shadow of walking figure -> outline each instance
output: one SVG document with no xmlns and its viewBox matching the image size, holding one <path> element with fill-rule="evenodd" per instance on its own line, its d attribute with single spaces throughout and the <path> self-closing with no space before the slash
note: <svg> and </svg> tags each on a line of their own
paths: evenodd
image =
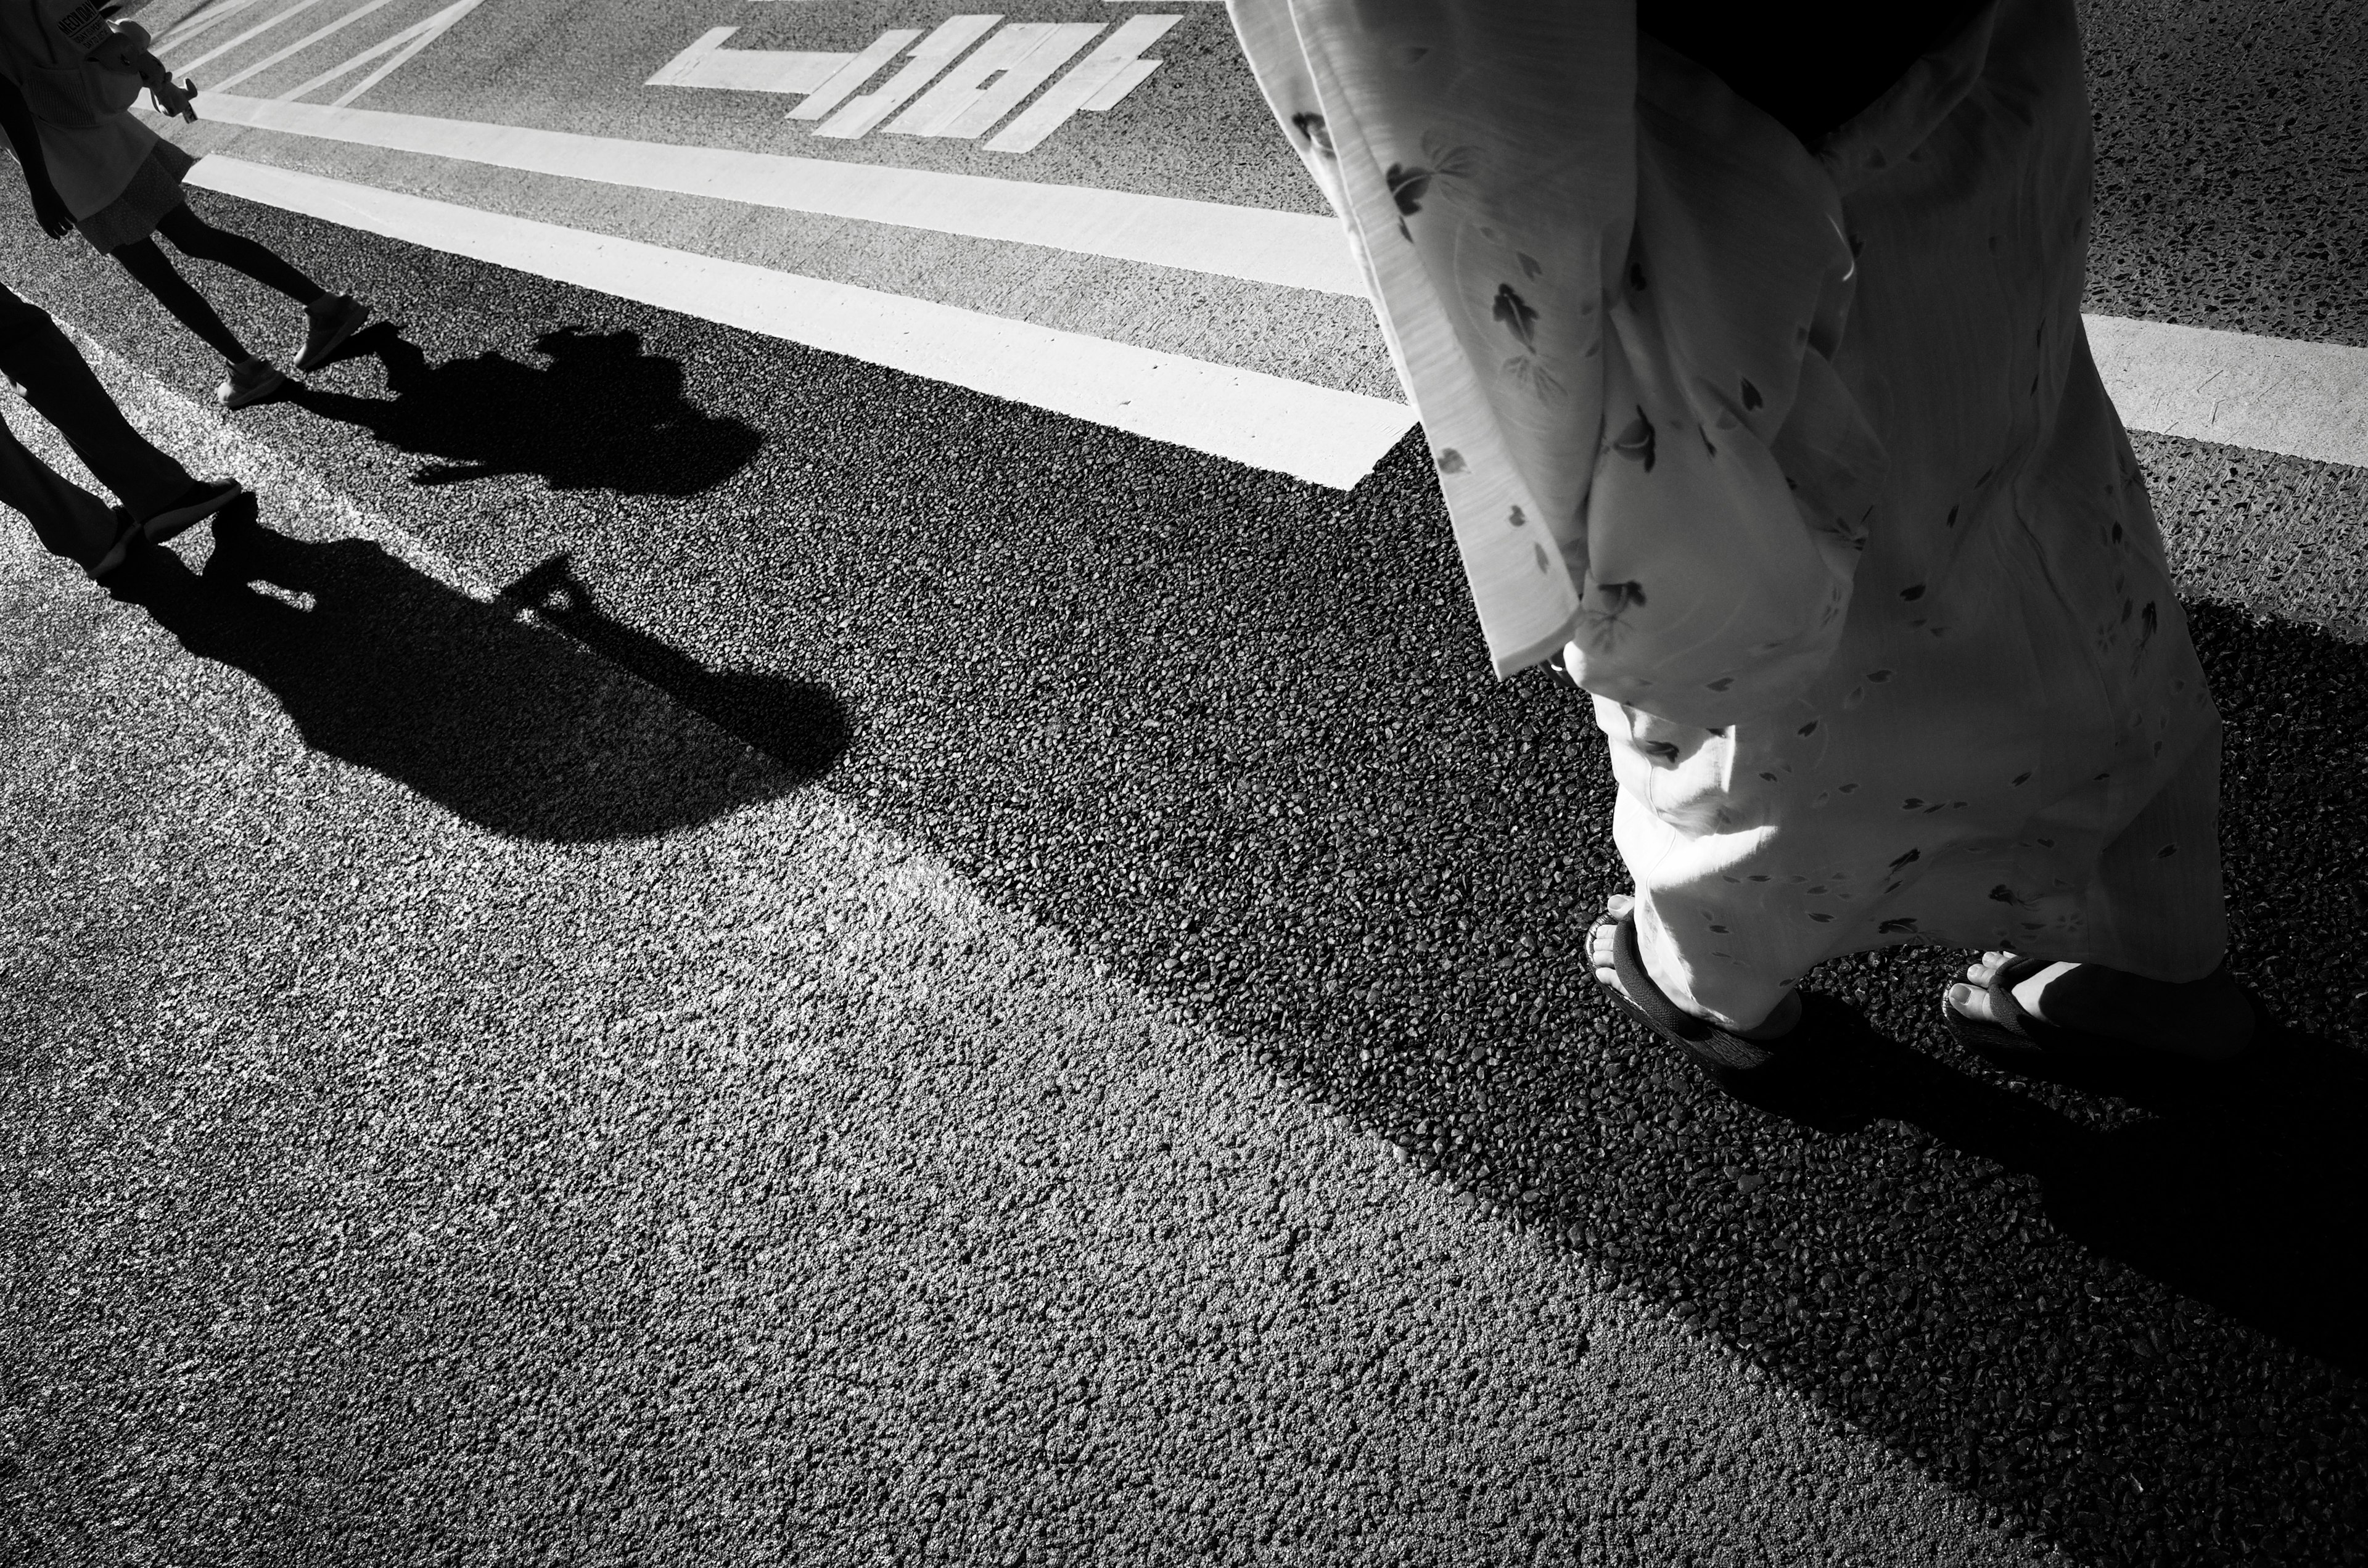
<svg viewBox="0 0 2368 1568">
<path fill-rule="evenodd" d="M 683 369 L 677 359 L 644 353 L 636 332 L 585 333 L 572 326 L 543 334 L 534 341 L 548 366 L 526 364 L 495 352 L 434 364 L 392 324 L 380 324 L 357 335 L 336 358 L 376 358 L 383 365 L 390 397 L 374 398 L 307 387 L 293 389 L 287 397 L 318 415 L 362 427 L 389 446 L 432 460 L 413 475 L 418 483 L 438 485 L 511 474 L 541 476 L 553 491 L 604 489 L 624 494 L 689 496 L 712 490 L 746 467 L 763 443 L 759 432 L 738 419 L 708 415 L 685 399 Z"/>
<path fill-rule="evenodd" d="M 2108 1127 L 2092 1127 L 2012 1089 L 1982 1082 L 1893 1037 L 1827 998 L 1818 998 L 1835 1050 L 1788 1076 L 1739 1092 L 1747 1104 L 1832 1135 L 1854 1133 L 1876 1119 L 1892 1119 L 1999 1167 L 1999 1180 L 2033 1180 L 2040 1211 L 2060 1235 L 2335 1366 L 2368 1372 L 2357 1243 L 2368 1231 L 2368 1155 L 2351 1132 L 2368 1115 L 2368 1065 L 2356 1051 L 2262 1013 L 2254 1045 L 2241 1064 L 2213 1072 L 2168 1062 L 2151 1069 L 2062 1066 L 2048 1078 L 2069 1088 L 2121 1097 L 2137 1112 Z"/>
<path fill-rule="evenodd" d="M 692 710 L 773 758 L 803 781 L 820 778 L 846 750 L 852 736 L 845 708 L 825 688 L 743 669 L 711 670 L 680 651 L 600 611 L 574 571 L 571 555 L 561 551 L 501 590 L 503 598 L 530 609 L 620 666 L 666 691 Z"/>
<path fill-rule="evenodd" d="M 139 605 L 193 653 L 239 668 L 272 692 L 311 748 L 386 775 L 472 823 L 507 836 L 554 842 L 586 842 L 649 835 L 709 821 L 744 806 L 784 795 L 819 776 L 844 747 L 849 729 L 843 708 L 822 687 L 769 675 L 712 676 L 686 658 L 586 608 L 573 628 L 636 650 L 643 677 L 689 685 L 693 701 L 727 691 L 735 702 L 773 716 L 777 744 L 794 762 L 760 754 L 555 632 L 524 619 L 514 598 L 481 603 L 416 570 L 369 540 L 305 542 L 266 529 L 249 514 L 216 524 L 216 551 L 200 576 L 167 550 L 142 551 L 108 585 L 120 598 Z"/>
</svg>

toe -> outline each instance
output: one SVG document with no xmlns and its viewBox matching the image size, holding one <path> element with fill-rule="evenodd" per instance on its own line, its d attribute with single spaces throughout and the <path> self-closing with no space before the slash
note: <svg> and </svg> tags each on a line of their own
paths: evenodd
<svg viewBox="0 0 2368 1568">
<path fill-rule="evenodd" d="M 1976 987 L 1987 986 L 1999 970 L 2015 958 L 2016 954 L 2006 950 L 1986 950 L 1976 963 L 1969 966 L 1965 971 L 1965 978 Z"/>
<path fill-rule="evenodd" d="M 2000 1021 L 1994 1012 L 1991 995 L 1982 985 L 1960 983 L 1950 986 L 1943 1004 L 1947 1010 L 1978 1022 L 1996 1023 Z"/>
</svg>

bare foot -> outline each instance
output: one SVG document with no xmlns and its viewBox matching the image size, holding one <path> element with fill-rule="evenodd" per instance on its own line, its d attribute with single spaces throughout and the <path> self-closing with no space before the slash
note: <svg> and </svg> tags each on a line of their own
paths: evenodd
<svg viewBox="0 0 2368 1568">
<path fill-rule="evenodd" d="M 1604 916 L 1597 921 L 1588 933 L 1588 960 L 1597 981 L 1623 996 L 1630 996 L 1618 975 L 1614 963 L 1618 923 L 1634 908 L 1634 901 L 1632 895 L 1617 894 L 1608 898 Z M 1770 1040 L 1788 1034 L 1800 1019 L 1803 1006 L 1797 990 L 1788 990 L 1773 1010 L 1759 1024 L 1748 1028 L 1727 1028 L 1727 1032 L 1743 1039 Z"/>
<path fill-rule="evenodd" d="M 2176 983 L 2152 981 L 2100 965 L 2056 962 L 2036 971 L 2012 987 L 2013 999 L 2024 1011 L 2052 1024 L 2169 1053 L 2209 1061 L 2227 1060 L 2244 1051 L 2255 1025 L 2250 1007 L 2225 968 L 2200 981 Z M 2017 956 L 2009 951 L 1992 950 L 1965 971 L 1968 983 L 1951 986 L 1944 1005 L 1958 1014 L 1978 1021 L 2002 1024 L 1987 988 L 1998 971 Z"/>
</svg>

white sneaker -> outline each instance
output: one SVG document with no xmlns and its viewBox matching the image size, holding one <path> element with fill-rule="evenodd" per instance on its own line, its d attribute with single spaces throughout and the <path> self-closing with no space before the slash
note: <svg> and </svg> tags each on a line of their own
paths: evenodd
<svg viewBox="0 0 2368 1568">
<path fill-rule="evenodd" d="M 336 294 L 306 306 L 309 321 L 306 343 L 294 366 L 298 371 L 308 374 L 321 368 L 330 355 L 370 318 L 370 309 L 347 294 Z"/>
<path fill-rule="evenodd" d="M 251 357 L 232 369 L 227 380 L 217 388 L 218 400 L 228 409 L 238 409 L 272 396 L 286 386 L 287 377 L 268 360 L 258 357 Z"/>
</svg>

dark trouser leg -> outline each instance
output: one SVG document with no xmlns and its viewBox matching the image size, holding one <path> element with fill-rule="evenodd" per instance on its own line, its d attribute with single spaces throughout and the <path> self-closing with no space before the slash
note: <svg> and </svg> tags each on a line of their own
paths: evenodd
<svg viewBox="0 0 2368 1568">
<path fill-rule="evenodd" d="M 209 225 L 183 204 L 158 221 L 157 231 L 184 255 L 228 266 L 305 305 L 323 298 L 328 292 L 304 274 L 267 247 L 250 238 Z"/>
<path fill-rule="evenodd" d="M 142 240 L 120 247 L 109 253 L 183 324 L 235 365 L 252 357 L 245 346 L 220 318 L 210 303 L 179 276 L 153 240 Z"/>
<path fill-rule="evenodd" d="M 94 475 L 119 497 L 135 517 L 144 519 L 165 508 L 192 486 L 192 477 L 177 461 L 154 446 L 131 426 L 72 344 L 44 312 L 0 287 L 0 371 L 65 438 Z"/>
<path fill-rule="evenodd" d="M 73 561 L 87 571 L 113 543 L 117 522 L 105 504 L 58 474 L 19 443 L 5 425 L 0 425 L 0 502 L 25 514 L 45 550 Z"/>
</svg>

